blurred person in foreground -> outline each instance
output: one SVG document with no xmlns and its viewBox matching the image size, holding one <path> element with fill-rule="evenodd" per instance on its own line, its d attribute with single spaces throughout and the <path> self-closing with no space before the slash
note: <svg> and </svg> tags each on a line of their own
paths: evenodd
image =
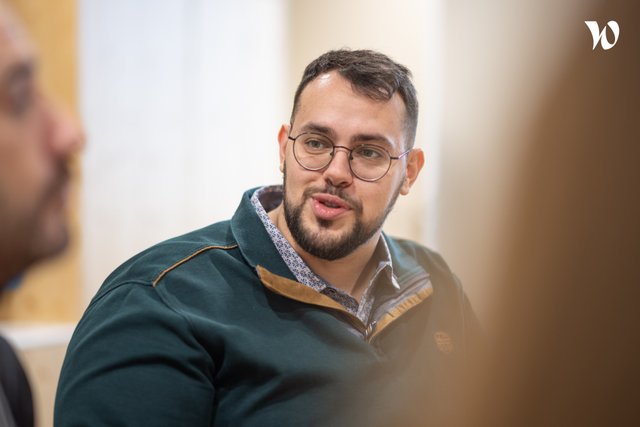
<svg viewBox="0 0 640 427">
<path fill-rule="evenodd" d="M 43 94 L 36 77 L 37 70 L 34 52 L 28 37 L 12 12 L 4 2 L 0 2 L 0 298 L 5 287 L 34 263 L 58 253 L 64 249 L 68 240 L 67 220 L 65 211 L 70 178 L 68 164 L 72 156 L 81 148 L 83 141 L 80 129 Z M 34 422 L 31 392 L 24 372 L 15 354 L 7 342 L 0 337 L 0 425 L 4 427 L 32 426 Z"/>
<path fill-rule="evenodd" d="M 469 365 L 474 374 L 454 416 L 437 425 L 479 427 L 579 426 L 583 427 L 640 426 L 640 302 L 640 54 L 640 3 L 608 0 L 595 2 L 590 14 L 576 16 L 576 27 L 568 27 L 582 35 L 564 59 L 558 78 L 549 85 L 538 106 L 539 115 L 525 128 L 528 147 L 512 201 L 511 217 L 501 234 L 505 246 L 494 266 L 498 289 L 492 317 L 485 324 L 486 338 L 492 344 Z M 602 26 L 611 19 L 620 24 L 620 39 L 609 51 L 597 46 L 592 50 L 591 35 L 582 20 L 596 20 Z M 397 425 L 422 426 L 425 413 L 415 399 Z"/>
<path fill-rule="evenodd" d="M 423 165 L 424 153 L 414 146 L 418 107 L 409 69 L 374 51 L 339 50 L 326 53 L 307 66 L 295 95 L 290 122 L 279 127 L 278 140 L 283 184 L 247 190 L 233 218 L 154 246 L 125 263 L 108 278 L 87 309 L 72 338 L 61 373 L 55 411 L 56 426 L 155 425 L 216 426 L 329 426 L 366 424 L 380 411 L 393 411 L 391 391 L 397 389 L 409 364 L 421 364 L 434 373 L 441 372 L 463 351 L 466 330 L 474 318 L 461 287 L 439 255 L 415 243 L 386 236 L 381 229 L 398 196 L 408 194 Z M 368 409 L 349 413 L 351 399 L 370 402 Z M 236 158 L 239 173 L 243 173 L 242 158 Z M 241 133 L 236 140 L 223 143 L 243 144 Z"/>
</svg>

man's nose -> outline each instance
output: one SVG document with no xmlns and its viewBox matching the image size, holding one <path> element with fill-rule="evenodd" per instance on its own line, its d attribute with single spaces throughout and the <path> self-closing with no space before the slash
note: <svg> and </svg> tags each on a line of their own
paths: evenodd
<svg viewBox="0 0 640 427">
<path fill-rule="evenodd" d="M 346 147 L 336 146 L 333 155 L 332 160 L 323 172 L 324 178 L 331 184 L 336 187 L 344 187 L 350 185 L 354 178 L 349 164 L 350 160 L 349 160 L 351 153 Z"/>
<path fill-rule="evenodd" d="M 77 118 L 63 108 L 53 103 L 49 102 L 48 108 L 49 112 L 50 130 L 50 134 L 49 138 L 51 150 L 60 157 L 67 158 L 78 152 L 84 147 L 86 140 L 84 130 Z"/>
</svg>

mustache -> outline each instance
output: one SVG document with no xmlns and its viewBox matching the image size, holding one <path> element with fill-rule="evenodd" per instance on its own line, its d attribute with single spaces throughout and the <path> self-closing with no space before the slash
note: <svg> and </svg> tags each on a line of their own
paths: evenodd
<svg viewBox="0 0 640 427">
<path fill-rule="evenodd" d="M 69 165 L 65 162 L 60 162 L 57 166 L 48 184 L 45 188 L 43 192 L 44 198 L 48 198 L 55 197 L 62 192 L 67 188 L 70 182 L 71 178 L 71 171 Z"/>
<path fill-rule="evenodd" d="M 338 197 L 344 201 L 358 214 L 362 213 L 362 203 L 356 200 L 347 194 L 340 188 L 334 186 L 328 183 L 324 188 L 316 187 L 311 187 L 306 189 L 303 193 L 303 202 L 310 198 L 315 194 L 319 193 L 323 193 Z"/>
</svg>

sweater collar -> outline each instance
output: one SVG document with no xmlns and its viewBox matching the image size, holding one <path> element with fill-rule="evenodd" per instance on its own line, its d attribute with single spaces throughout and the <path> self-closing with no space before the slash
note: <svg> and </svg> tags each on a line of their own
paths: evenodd
<svg viewBox="0 0 640 427">
<path fill-rule="evenodd" d="M 251 201 L 251 197 L 258 188 L 252 188 L 244 193 L 239 206 L 231 219 L 231 229 L 237 243 L 242 254 L 246 260 L 254 269 L 259 265 L 273 273 L 291 280 L 295 280 L 295 277 L 281 258 L 277 249 L 273 243 L 255 210 Z"/>
</svg>

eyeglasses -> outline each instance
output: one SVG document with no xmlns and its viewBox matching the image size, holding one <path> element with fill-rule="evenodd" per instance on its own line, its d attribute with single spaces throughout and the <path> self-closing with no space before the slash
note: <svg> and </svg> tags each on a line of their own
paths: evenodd
<svg viewBox="0 0 640 427">
<path fill-rule="evenodd" d="M 391 161 L 400 159 L 411 151 L 410 148 L 396 157 L 392 156 L 387 150 L 377 145 L 363 144 L 352 149 L 342 146 L 335 145 L 328 137 L 313 133 L 302 133 L 295 137 L 288 136 L 289 140 L 293 141 L 293 150 L 294 156 L 299 165 L 308 171 L 318 171 L 327 167 L 332 161 L 337 149 L 347 150 L 350 170 L 354 176 L 364 181 L 373 182 L 379 180 L 385 176 L 391 167 Z"/>
</svg>

